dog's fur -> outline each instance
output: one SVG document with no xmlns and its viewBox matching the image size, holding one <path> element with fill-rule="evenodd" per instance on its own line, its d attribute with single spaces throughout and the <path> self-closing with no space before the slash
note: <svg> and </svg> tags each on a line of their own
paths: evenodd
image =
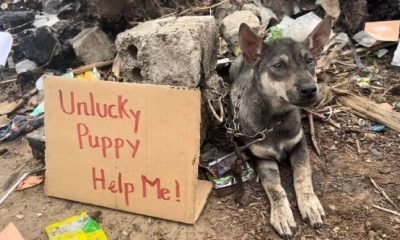
<svg viewBox="0 0 400 240">
<path fill-rule="evenodd" d="M 314 103 L 318 98 L 315 57 L 321 52 L 330 35 L 330 19 L 326 18 L 318 25 L 310 36 L 304 42 L 299 43 L 287 38 L 265 43 L 245 24 L 240 25 L 239 36 L 242 55 L 237 58 L 231 66 L 230 77 L 233 82 L 231 89 L 231 108 L 238 106 L 240 131 L 248 135 L 252 135 L 279 122 L 282 123 L 275 127 L 273 132 L 267 134 L 267 138 L 263 141 L 249 147 L 250 152 L 257 157 L 257 169 L 262 185 L 268 196 L 271 206 L 271 213 L 270 222 L 275 229 L 282 237 L 290 238 L 297 227 L 285 192 L 281 185 L 278 163 L 285 159 L 289 159 L 293 168 L 294 184 L 298 205 L 302 218 L 310 223 L 314 227 L 322 227 L 325 212 L 312 187 L 311 172 L 309 157 L 306 141 L 302 130 L 299 106 L 308 106 Z M 242 138 L 241 142 L 246 143 L 254 139 Z"/>
</svg>

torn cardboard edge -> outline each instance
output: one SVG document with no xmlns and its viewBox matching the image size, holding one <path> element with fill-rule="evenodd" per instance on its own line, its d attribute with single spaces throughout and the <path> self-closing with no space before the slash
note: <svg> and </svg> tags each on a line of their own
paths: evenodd
<svg viewBox="0 0 400 240">
<path fill-rule="evenodd" d="M 201 95 L 198 89 L 136 83 L 123 83 L 103 81 L 88 81 L 77 79 L 67 79 L 51 76 L 45 76 L 46 136 L 46 176 L 45 189 L 46 195 L 169 220 L 192 224 L 198 219 L 205 205 L 212 188 L 212 183 L 197 179 L 200 150 Z M 99 136 L 108 136 L 118 142 L 121 148 L 113 149 L 98 146 L 104 139 Z M 135 153 L 128 148 L 122 148 L 121 141 L 131 141 L 135 138 L 137 143 Z M 104 104 L 108 114 L 99 116 Z M 135 112 L 137 117 L 126 115 Z M 98 145 L 93 143 L 98 135 Z M 90 141 L 87 135 L 92 135 Z M 82 124 L 85 128 L 79 129 Z"/>
</svg>

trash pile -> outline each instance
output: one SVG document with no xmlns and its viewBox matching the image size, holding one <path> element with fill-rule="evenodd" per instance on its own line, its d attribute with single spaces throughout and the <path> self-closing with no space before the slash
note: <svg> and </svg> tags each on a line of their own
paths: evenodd
<svg viewBox="0 0 400 240">
<path fill-rule="evenodd" d="M 232 154 L 234 148 L 226 139 L 225 123 L 229 115 L 227 108 L 227 96 L 230 82 L 228 73 L 231 61 L 240 54 L 238 39 L 238 30 L 241 23 L 245 22 L 266 41 L 286 37 L 303 42 L 326 14 L 335 19 L 330 42 L 318 62 L 318 76 L 325 96 L 315 109 L 303 109 L 310 122 L 311 141 L 316 153 L 321 154 L 313 132 L 313 118 L 319 119 L 337 129 L 344 128 L 343 123 L 334 117 L 343 111 L 352 111 L 362 131 L 382 132 L 389 128 L 400 133 L 400 88 L 398 84 L 390 87 L 382 83 L 378 62 L 400 68 L 400 46 L 399 42 L 400 10 L 377 18 L 374 1 L 363 1 L 361 14 L 358 4 L 347 1 L 332 0 L 302 1 L 238 1 L 195 1 L 192 6 L 183 1 L 100 1 L 82 0 L 62 1 L 50 0 L 34 1 L 3 0 L 0 12 L 0 85 L 9 95 L 0 97 L 0 142 L 13 140 L 26 134 L 35 159 L 45 159 L 44 113 L 43 75 L 63 76 L 66 80 L 75 77 L 92 81 L 136 82 L 198 88 L 202 89 L 202 120 L 201 133 L 202 153 L 200 166 L 202 171 L 201 177 L 211 180 L 215 189 L 233 186 L 238 181 L 232 173 L 238 155 Z M 247 181 L 257 176 L 247 154 L 241 153 L 245 163 L 240 182 Z M 46 230 L 50 239 L 65 239 L 55 236 L 55 230 L 68 222 L 63 222 L 56 226 L 49 226 Z M 362 26 L 359 19 L 363 21 L 374 20 Z M 390 0 L 381 4 L 391 6 Z M 79 216 L 90 221 L 86 214 Z"/>
</svg>

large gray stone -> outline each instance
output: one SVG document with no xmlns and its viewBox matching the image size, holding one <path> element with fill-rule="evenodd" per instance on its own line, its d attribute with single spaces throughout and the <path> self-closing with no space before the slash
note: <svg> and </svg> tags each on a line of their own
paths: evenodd
<svg viewBox="0 0 400 240">
<path fill-rule="evenodd" d="M 116 41 L 116 46 L 120 59 L 122 63 L 120 67 L 120 75 L 125 81 L 132 82 L 139 82 L 180 86 L 197 87 L 201 80 L 208 79 L 212 74 L 216 66 L 217 54 L 218 33 L 216 23 L 213 17 L 209 16 L 197 16 L 193 17 L 185 17 L 177 18 L 173 17 L 145 22 L 118 35 Z"/>
<path fill-rule="evenodd" d="M 89 64 L 102 61 L 110 60 L 114 59 L 116 52 L 115 47 L 113 43 L 103 31 L 98 27 L 94 27 L 92 28 L 87 28 L 81 31 L 77 36 L 72 39 L 72 45 L 76 55 L 78 59 L 82 61 L 86 64 Z"/>
</svg>

